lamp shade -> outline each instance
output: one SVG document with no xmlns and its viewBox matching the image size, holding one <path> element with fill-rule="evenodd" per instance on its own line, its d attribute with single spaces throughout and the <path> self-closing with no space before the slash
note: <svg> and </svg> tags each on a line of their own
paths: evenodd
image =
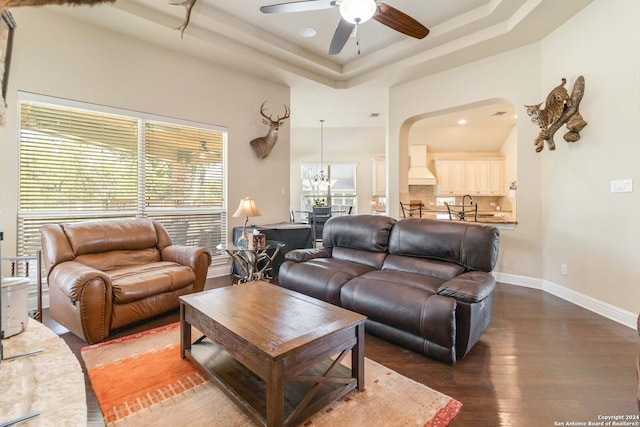
<svg viewBox="0 0 640 427">
<path fill-rule="evenodd" d="M 261 215 L 257 208 L 254 200 L 248 197 L 241 199 L 240 203 L 237 209 L 233 215 L 233 217 L 253 217 Z"/>
<path fill-rule="evenodd" d="M 371 19 L 377 11 L 377 5 L 375 0 L 343 0 L 340 4 L 339 8 L 341 16 L 344 20 L 352 24 L 361 24 Z"/>
</svg>

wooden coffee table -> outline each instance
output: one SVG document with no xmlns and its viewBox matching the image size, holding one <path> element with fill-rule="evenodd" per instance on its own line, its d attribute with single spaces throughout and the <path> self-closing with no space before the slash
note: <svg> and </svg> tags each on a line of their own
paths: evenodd
<svg viewBox="0 0 640 427">
<path fill-rule="evenodd" d="M 299 424 L 331 402 L 340 398 L 355 388 L 364 390 L 364 324 L 366 317 L 293 291 L 260 281 L 221 288 L 180 297 L 181 339 L 181 356 L 190 360 L 215 383 L 254 421 L 264 426 L 289 426 Z M 191 340 L 191 326 L 202 332 L 208 339 Z M 339 363 L 351 353 L 351 369 Z"/>
</svg>

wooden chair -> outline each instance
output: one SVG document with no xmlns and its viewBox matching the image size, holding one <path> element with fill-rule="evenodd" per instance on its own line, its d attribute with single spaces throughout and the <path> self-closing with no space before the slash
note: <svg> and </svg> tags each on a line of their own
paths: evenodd
<svg viewBox="0 0 640 427">
<path fill-rule="evenodd" d="M 321 241 L 322 239 L 323 227 L 327 220 L 332 217 L 331 207 L 324 207 L 314 206 L 312 208 L 311 219 L 312 217 L 311 223 L 313 227 L 316 241 Z"/>
<path fill-rule="evenodd" d="M 332 216 L 334 216 L 351 215 L 353 207 L 354 206 L 333 206 L 332 209 Z"/>
</svg>

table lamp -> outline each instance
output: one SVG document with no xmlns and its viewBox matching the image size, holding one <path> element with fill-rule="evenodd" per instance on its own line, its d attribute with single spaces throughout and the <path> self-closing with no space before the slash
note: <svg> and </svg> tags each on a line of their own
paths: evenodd
<svg viewBox="0 0 640 427">
<path fill-rule="evenodd" d="M 253 199 L 247 197 L 241 200 L 237 209 L 233 215 L 233 217 L 245 217 L 242 235 L 238 240 L 238 246 L 241 246 L 240 242 L 244 241 L 244 243 L 248 245 L 248 239 L 249 237 L 246 228 L 248 221 L 248 217 L 261 216 L 257 208 Z"/>
</svg>

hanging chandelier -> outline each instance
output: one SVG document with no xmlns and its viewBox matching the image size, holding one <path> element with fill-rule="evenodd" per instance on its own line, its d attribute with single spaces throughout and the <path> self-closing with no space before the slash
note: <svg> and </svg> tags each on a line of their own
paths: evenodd
<svg viewBox="0 0 640 427">
<path fill-rule="evenodd" d="M 323 146 L 323 129 L 324 121 L 322 118 L 320 121 L 321 128 L 320 147 L 321 154 L 320 171 L 319 175 L 315 175 L 313 180 L 316 185 L 322 183 L 324 184 L 329 182 L 329 179 L 328 175 L 325 175 L 324 170 L 323 151 L 324 153 Z"/>
</svg>

